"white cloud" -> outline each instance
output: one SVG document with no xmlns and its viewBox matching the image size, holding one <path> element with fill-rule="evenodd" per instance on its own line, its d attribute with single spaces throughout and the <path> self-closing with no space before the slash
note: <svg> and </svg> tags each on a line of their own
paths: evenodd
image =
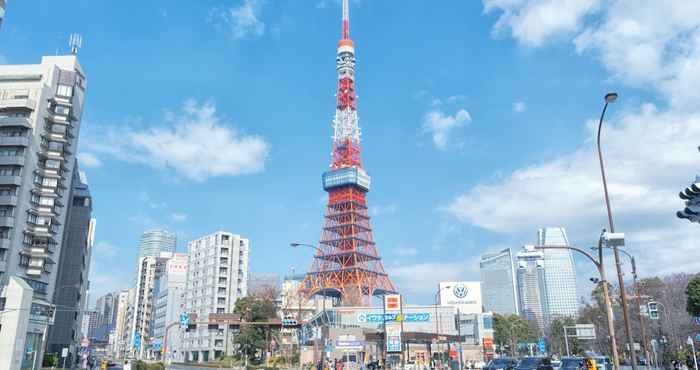
<svg viewBox="0 0 700 370">
<path fill-rule="evenodd" d="M 456 129 L 463 126 L 472 120 L 470 114 L 466 109 L 460 109 L 453 115 L 447 115 L 441 111 L 437 110 L 434 110 L 427 113 L 424 119 L 423 127 L 424 131 L 432 135 L 433 142 L 436 147 L 441 150 L 446 150 L 451 133 Z"/>
<path fill-rule="evenodd" d="M 574 40 L 578 52 L 592 52 L 599 57 L 603 65 L 618 79 L 635 86 L 649 86 L 660 91 L 675 107 L 685 108 L 689 106 L 694 107 L 700 98 L 700 91 L 696 88 L 700 83 L 700 2 L 679 0 L 673 1 L 661 1 L 618 0 L 610 2 L 600 22 L 592 23 Z"/>
<path fill-rule="evenodd" d="M 519 113 L 524 112 L 527 108 L 526 103 L 523 101 L 517 101 L 513 103 L 513 111 L 517 113 Z"/>
<path fill-rule="evenodd" d="M 183 222 L 187 220 L 188 219 L 188 215 L 184 213 L 178 212 L 172 212 L 170 216 L 172 221 L 177 222 Z"/>
<path fill-rule="evenodd" d="M 262 137 L 240 134 L 217 115 L 215 106 L 210 103 L 200 104 L 191 100 L 186 102 L 179 114 L 170 114 L 166 120 L 166 124 L 142 130 L 127 127 L 122 125 L 108 127 L 101 133 L 85 141 L 88 150 L 113 156 L 117 159 L 135 163 L 140 163 L 159 169 L 169 169 L 190 180 L 200 182 L 212 177 L 241 175 L 262 172 L 269 150 L 269 145 Z"/>
<path fill-rule="evenodd" d="M 264 0 L 243 0 L 239 6 L 228 8 L 216 8 L 211 11 L 209 20 L 218 26 L 228 31 L 234 39 L 247 39 L 262 36 L 265 32 L 265 24 L 259 19 L 261 10 Z"/>
<path fill-rule="evenodd" d="M 386 214 L 394 214 L 398 210 L 398 206 L 395 204 L 389 204 L 387 205 L 375 205 L 370 207 L 369 212 L 372 216 L 376 216 Z"/>
<path fill-rule="evenodd" d="M 87 152 L 83 152 L 83 153 L 78 154 L 78 157 L 79 163 L 81 167 L 94 168 L 101 167 L 103 163 L 102 162 L 95 154 Z"/>
<path fill-rule="evenodd" d="M 414 256 L 418 255 L 419 252 L 417 248 L 413 247 L 398 247 L 394 249 L 394 253 L 399 256 L 403 256 L 407 257 Z"/>
<path fill-rule="evenodd" d="M 597 10 L 600 0 L 483 0 L 484 12 L 501 11 L 500 16 L 494 27 L 494 33 L 501 33 L 509 29 L 513 38 L 522 44 L 529 46 L 541 46 L 552 38 L 573 33 L 580 29 L 583 18 Z"/>
<path fill-rule="evenodd" d="M 118 247 L 108 242 L 104 241 L 100 241 L 95 244 L 94 249 L 93 255 L 97 258 L 102 258 L 106 257 L 108 258 L 115 257 L 119 251 Z"/>
</svg>

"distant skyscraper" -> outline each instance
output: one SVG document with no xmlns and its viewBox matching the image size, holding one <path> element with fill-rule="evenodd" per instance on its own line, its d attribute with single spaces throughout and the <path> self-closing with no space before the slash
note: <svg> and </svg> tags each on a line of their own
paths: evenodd
<svg viewBox="0 0 700 370">
<path fill-rule="evenodd" d="M 565 249 L 543 249 L 544 262 L 546 300 L 545 321 L 550 322 L 558 317 L 577 317 L 579 305 L 577 299 L 576 276 L 573 256 L 571 250 Z M 538 244 L 545 246 L 550 245 L 569 246 L 569 242 L 564 228 L 560 227 L 546 228 L 538 230 Z"/>
<path fill-rule="evenodd" d="M 153 310 L 157 296 L 155 291 L 157 290 L 156 283 L 159 278 L 163 275 L 167 261 L 172 257 L 172 253 L 162 251 L 159 257 L 149 256 L 139 258 L 137 277 L 136 290 L 134 300 L 134 312 L 132 318 L 130 341 L 134 356 L 139 359 L 146 355 L 147 343 L 152 339 L 153 333 Z M 136 345 L 136 337 L 141 338 L 140 343 L 140 347 Z"/>
<path fill-rule="evenodd" d="M 5 0 L 0 0 L 0 27 L 1 29 L 4 17 L 6 4 Z"/>
<path fill-rule="evenodd" d="M 154 325 L 153 336 L 155 343 L 163 344 L 167 326 L 172 323 L 179 321 L 179 316 L 185 312 L 185 292 L 188 264 L 188 255 L 184 253 L 175 253 L 171 259 L 166 263 L 165 273 L 160 278 L 158 282 L 159 287 L 157 297 L 155 298 L 154 315 Z M 177 361 L 184 361 L 184 357 L 181 350 L 181 341 L 185 331 L 178 328 L 172 328 L 169 333 L 167 345 L 168 354 L 161 354 L 160 350 L 153 353 L 155 359 L 169 359 Z"/>
<path fill-rule="evenodd" d="M 501 314 L 519 314 L 518 306 L 514 267 L 512 255 L 510 249 L 505 249 L 499 252 L 481 255 L 480 266 L 482 291 L 482 300 L 485 310 Z"/>
<path fill-rule="evenodd" d="M 99 313 L 94 310 L 89 311 L 85 311 L 83 314 L 82 329 L 82 333 L 83 337 L 92 338 L 94 337 L 94 334 L 97 328 L 98 321 L 99 317 Z"/>
<path fill-rule="evenodd" d="M 536 250 L 534 246 L 527 245 L 516 254 L 517 262 L 517 280 L 520 314 L 528 320 L 536 322 L 540 328 L 544 328 L 545 324 L 544 319 L 544 315 L 546 300 L 546 295 L 544 287 L 544 258 L 542 250 Z"/>
<path fill-rule="evenodd" d="M 99 314 L 98 323 L 98 328 L 105 328 L 104 331 L 108 333 L 113 329 L 115 324 L 116 318 L 116 312 L 118 304 L 118 293 L 107 293 L 97 299 L 96 304 L 96 310 Z"/>
<path fill-rule="evenodd" d="M 174 253 L 176 246 L 176 238 L 175 234 L 169 232 L 161 229 L 155 229 L 144 232 L 142 235 L 139 242 L 139 258 L 144 257 L 159 257 L 161 252 L 167 252 Z"/>
</svg>

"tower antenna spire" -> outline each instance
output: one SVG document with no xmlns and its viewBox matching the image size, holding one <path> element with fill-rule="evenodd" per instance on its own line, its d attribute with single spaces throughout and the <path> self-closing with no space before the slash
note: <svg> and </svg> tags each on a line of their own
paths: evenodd
<svg viewBox="0 0 700 370">
<path fill-rule="evenodd" d="M 342 3 L 342 38 L 345 39 L 349 39 L 349 0 L 343 0 Z"/>
</svg>

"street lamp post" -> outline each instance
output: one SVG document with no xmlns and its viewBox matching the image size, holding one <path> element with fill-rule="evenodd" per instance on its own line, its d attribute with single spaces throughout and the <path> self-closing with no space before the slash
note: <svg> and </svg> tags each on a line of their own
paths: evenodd
<svg viewBox="0 0 700 370">
<path fill-rule="evenodd" d="M 697 370 L 698 370 L 698 364 L 696 355 L 695 346 L 693 338 L 689 336 L 687 339 L 687 343 L 692 349 L 693 358 L 694 362 L 694 369 Z"/>
<path fill-rule="evenodd" d="M 301 246 L 307 247 L 316 250 L 319 256 L 323 255 L 323 250 L 316 246 L 311 244 L 304 243 L 300 243 L 292 242 L 289 246 L 295 248 Z M 322 365 L 326 362 L 324 361 L 325 357 L 325 337 L 323 328 L 321 328 L 321 339 L 323 343 L 324 348 L 321 349 L 321 363 Z M 327 314 L 326 313 L 326 305 L 325 307 L 326 302 L 325 291 L 326 290 L 322 289 L 322 295 L 323 315 Z M 316 351 L 317 346 L 314 344 L 314 348 Z M 315 362 L 316 353 L 314 353 L 314 360 Z M 316 344 L 316 339 L 314 339 L 314 343 Z"/>
<path fill-rule="evenodd" d="M 635 292 L 637 306 L 639 307 L 639 316 L 641 332 L 641 337 L 644 351 L 647 362 L 650 361 L 650 352 L 648 346 L 648 342 L 646 332 L 645 324 L 641 309 L 642 306 L 641 301 L 641 289 L 638 283 L 638 278 L 635 258 L 628 252 L 624 250 L 619 250 L 624 254 L 630 259 L 631 266 L 632 270 L 633 282 L 633 289 Z"/>
<path fill-rule="evenodd" d="M 618 245 L 613 243 L 612 247 L 614 254 L 620 292 L 625 330 L 630 349 L 630 357 L 632 364 L 632 369 L 637 370 L 636 355 L 634 347 L 634 341 L 631 334 L 631 324 L 628 315 L 628 305 L 620 259 Z M 597 148 L 602 180 L 603 184 L 604 196 L 608 218 L 610 233 L 615 233 L 614 225 L 607 185 L 601 147 L 601 134 L 603 121 L 608 105 L 613 102 L 618 98 L 618 93 L 609 93 L 605 95 L 605 104 L 600 117 L 597 134 Z"/>
<path fill-rule="evenodd" d="M 452 288 L 450 287 L 452 286 L 448 285 L 440 288 L 439 285 L 434 298 L 435 308 L 435 314 L 436 330 L 436 334 L 437 340 L 436 345 L 438 352 L 440 355 L 440 359 L 442 362 L 442 356 L 440 353 L 440 327 L 438 307 L 438 301 L 439 295 L 442 290 Z"/>
<path fill-rule="evenodd" d="M 608 330 L 610 336 L 614 370 L 620 370 L 620 365 L 615 332 L 613 310 L 609 292 L 606 272 L 603 257 L 603 235 L 605 231 L 604 229 L 598 241 L 598 257 L 597 259 L 586 251 L 579 248 L 564 245 L 558 246 L 536 246 L 535 249 L 566 249 L 575 251 L 582 254 L 595 264 L 600 276 L 600 283 L 603 289 L 604 300 L 606 308 L 606 311 Z"/>
</svg>

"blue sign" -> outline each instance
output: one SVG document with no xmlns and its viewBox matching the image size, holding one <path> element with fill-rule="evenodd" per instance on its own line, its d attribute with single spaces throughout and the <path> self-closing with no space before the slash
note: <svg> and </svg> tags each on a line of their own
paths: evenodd
<svg viewBox="0 0 700 370">
<path fill-rule="evenodd" d="M 468 295 L 468 291 L 467 287 L 463 284 L 457 284 L 453 289 L 453 295 L 459 299 L 463 299 L 464 298 Z"/>
<path fill-rule="evenodd" d="M 180 326 L 184 329 L 186 329 L 189 325 L 189 315 L 185 313 L 181 313 L 179 318 L 180 322 Z"/>
<path fill-rule="evenodd" d="M 695 324 L 700 325 L 700 316 L 696 316 L 695 318 L 694 316 L 694 320 Z"/>
<path fill-rule="evenodd" d="M 696 341 L 700 342 L 700 333 L 699 333 L 697 334 L 696 335 L 696 339 L 695 337 Z"/>
<path fill-rule="evenodd" d="M 134 342 L 134 347 L 135 347 L 139 348 L 141 344 L 141 336 L 139 332 L 136 332 L 135 334 L 133 344 Z"/>
<path fill-rule="evenodd" d="M 538 349 L 540 353 L 545 353 L 546 351 L 546 344 L 544 338 L 540 338 L 537 343 Z"/>
<path fill-rule="evenodd" d="M 374 314 L 369 313 L 367 314 L 363 313 L 358 315 L 357 321 L 361 323 L 382 323 L 382 316 L 384 316 L 385 322 L 404 321 L 402 322 L 425 322 L 430 321 L 431 313 L 406 313 L 402 315 L 398 313 Z"/>
<path fill-rule="evenodd" d="M 151 343 L 151 348 L 154 350 L 160 350 L 162 348 L 162 344 L 160 340 L 156 340 Z"/>
<path fill-rule="evenodd" d="M 400 336 L 388 336 L 387 341 L 387 352 L 402 352 L 401 345 L 401 340 Z"/>
<path fill-rule="evenodd" d="M 29 354 L 33 353 L 33 348 L 31 344 L 27 347 L 27 354 Z"/>
</svg>

